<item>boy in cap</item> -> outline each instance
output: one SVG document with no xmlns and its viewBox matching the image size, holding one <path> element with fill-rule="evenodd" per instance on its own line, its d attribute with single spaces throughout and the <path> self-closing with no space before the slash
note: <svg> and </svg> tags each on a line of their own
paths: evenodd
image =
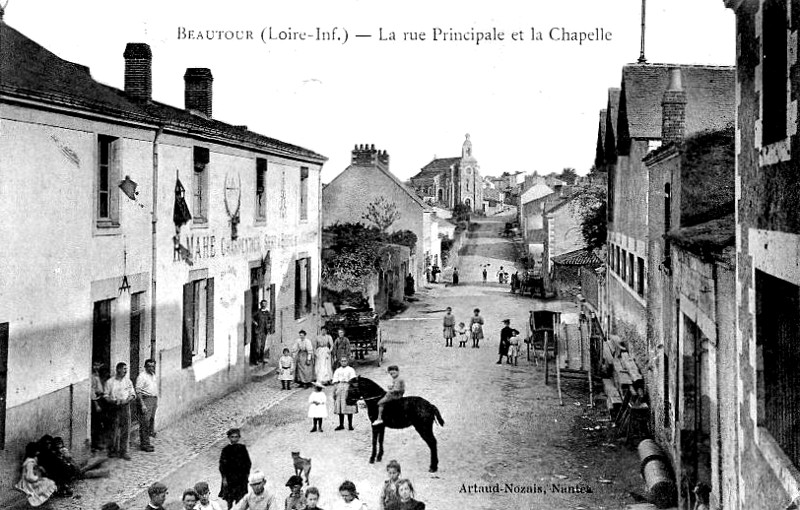
<svg viewBox="0 0 800 510">
<path fill-rule="evenodd" d="M 270 494 L 265 488 L 266 479 L 264 473 L 257 469 L 249 475 L 248 482 L 252 490 L 238 502 L 233 508 L 233 510 L 277 510 L 278 506 L 273 495 Z"/>
<path fill-rule="evenodd" d="M 405 384 L 403 379 L 399 377 L 399 369 L 397 365 L 390 365 L 387 370 L 393 380 L 387 389 L 388 390 L 385 396 L 378 401 L 378 414 L 377 419 L 373 422 L 373 426 L 379 425 L 383 423 L 382 416 L 385 404 L 390 401 L 399 399 L 403 397 L 405 390 Z"/>
<path fill-rule="evenodd" d="M 150 501 L 145 510 L 164 510 L 163 504 L 164 504 L 168 491 L 167 486 L 160 482 L 154 482 L 147 490 Z"/>
<path fill-rule="evenodd" d="M 306 498 L 302 495 L 303 478 L 298 475 L 292 475 L 286 483 L 286 487 L 289 487 L 291 491 L 290 495 L 285 499 L 285 510 L 305 510 L 306 506 Z"/>
</svg>

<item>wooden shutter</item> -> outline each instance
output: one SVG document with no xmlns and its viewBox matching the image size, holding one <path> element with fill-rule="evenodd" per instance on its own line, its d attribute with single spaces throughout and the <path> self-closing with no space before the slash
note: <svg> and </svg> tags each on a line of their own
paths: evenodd
<svg viewBox="0 0 800 510">
<path fill-rule="evenodd" d="M 6 398 L 7 392 L 7 382 L 8 368 L 7 364 L 8 356 L 9 332 L 9 323 L 0 323 L 0 449 L 5 449 L 5 438 L 6 408 L 7 402 Z"/>
<path fill-rule="evenodd" d="M 189 282 L 183 286 L 183 324 L 182 347 L 182 368 L 186 368 L 192 366 L 192 349 L 194 337 L 194 282 Z"/>
<path fill-rule="evenodd" d="M 269 295 L 270 311 L 272 318 L 272 322 L 269 333 L 274 334 L 275 332 L 277 319 L 276 314 L 276 291 L 275 284 L 270 284 L 269 289 Z"/>
<path fill-rule="evenodd" d="M 301 302 L 302 297 L 301 278 L 301 259 L 295 261 L 295 281 L 294 281 L 295 319 L 301 318 L 302 303 Z"/>
<path fill-rule="evenodd" d="M 206 344 L 205 349 L 206 357 L 212 356 L 214 352 L 214 278 L 210 278 L 206 280 L 207 285 L 206 292 Z"/>
<path fill-rule="evenodd" d="M 311 258 L 306 258 L 306 274 L 305 303 L 305 313 L 307 314 L 311 313 L 312 308 L 311 299 L 312 294 L 311 283 Z"/>
</svg>

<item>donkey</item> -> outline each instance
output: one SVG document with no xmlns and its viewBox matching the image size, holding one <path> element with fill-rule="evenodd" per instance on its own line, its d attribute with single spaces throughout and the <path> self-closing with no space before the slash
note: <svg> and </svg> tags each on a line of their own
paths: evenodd
<svg viewBox="0 0 800 510">
<path fill-rule="evenodd" d="M 431 450 L 430 472 L 436 472 L 438 468 L 438 458 L 437 441 L 433 433 L 433 424 L 436 420 L 440 426 L 444 426 L 444 421 L 437 407 L 421 397 L 412 396 L 390 401 L 385 404 L 382 424 L 372 426 L 372 453 L 368 463 L 381 462 L 384 453 L 383 444 L 385 428 L 403 429 L 412 425 Z M 377 418 L 378 412 L 378 400 L 387 393 L 382 387 L 370 379 L 360 376 L 350 380 L 346 400 L 347 405 L 355 405 L 360 398 L 366 402 L 370 422 L 374 422 Z M 376 445 L 378 450 L 376 455 Z"/>
</svg>

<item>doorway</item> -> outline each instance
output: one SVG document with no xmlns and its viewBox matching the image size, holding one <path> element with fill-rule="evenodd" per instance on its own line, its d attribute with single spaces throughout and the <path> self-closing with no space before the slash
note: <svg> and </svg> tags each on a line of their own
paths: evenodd
<svg viewBox="0 0 800 510">
<path fill-rule="evenodd" d="M 130 324 L 130 346 L 129 369 L 130 379 L 135 382 L 140 372 L 141 359 L 141 339 L 144 328 L 143 299 L 144 292 L 131 293 Z"/>
<path fill-rule="evenodd" d="M 104 381 L 110 377 L 112 372 L 111 361 L 112 314 L 112 299 L 98 301 L 94 303 L 93 324 L 92 349 L 92 364 L 97 363 L 102 363 L 103 367 L 100 374 Z"/>
</svg>

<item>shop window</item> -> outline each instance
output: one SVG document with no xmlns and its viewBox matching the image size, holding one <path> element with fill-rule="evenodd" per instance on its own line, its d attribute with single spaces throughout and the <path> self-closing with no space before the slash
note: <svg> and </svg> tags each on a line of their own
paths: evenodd
<svg viewBox="0 0 800 510">
<path fill-rule="evenodd" d="M 119 227 L 119 175 L 120 171 L 119 138 L 103 135 L 98 135 L 96 194 L 96 200 L 97 204 L 96 213 L 97 227 Z"/>
<path fill-rule="evenodd" d="M 761 94 L 763 115 L 761 120 L 762 132 L 762 146 L 781 141 L 787 137 L 787 99 L 788 95 L 787 62 L 787 0 L 765 0 L 763 4 L 762 29 L 762 53 L 761 57 L 762 71 L 762 90 Z"/>
<path fill-rule="evenodd" d="M 800 287 L 756 269 L 755 275 L 756 297 L 756 332 L 757 406 L 758 425 L 766 429 L 794 465 L 800 468 L 800 373 L 797 368 L 800 364 L 800 316 Z"/>
<path fill-rule="evenodd" d="M 295 266 L 295 319 L 300 319 L 311 313 L 311 259 L 307 257 L 296 260 Z"/>
<path fill-rule="evenodd" d="M 194 223 L 206 223 L 208 219 L 208 207 L 210 198 L 209 189 L 209 171 L 208 167 L 210 155 L 208 148 L 194 147 L 193 169 L 193 209 L 192 211 Z"/>
<path fill-rule="evenodd" d="M 196 361 L 203 358 L 212 356 L 214 352 L 214 278 L 196 280 L 185 284 L 183 288 L 183 327 L 182 350 L 182 367 L 186 368 L 190 366 Z"/>
<path fill-rule="evenodd" d="M 256 176 L 255 199 L 255 204 L 256 220 L 266 220 L 266 190 L 267 168 L 267 160 L 262 158 L 256 158 Z"/>
</svg>

